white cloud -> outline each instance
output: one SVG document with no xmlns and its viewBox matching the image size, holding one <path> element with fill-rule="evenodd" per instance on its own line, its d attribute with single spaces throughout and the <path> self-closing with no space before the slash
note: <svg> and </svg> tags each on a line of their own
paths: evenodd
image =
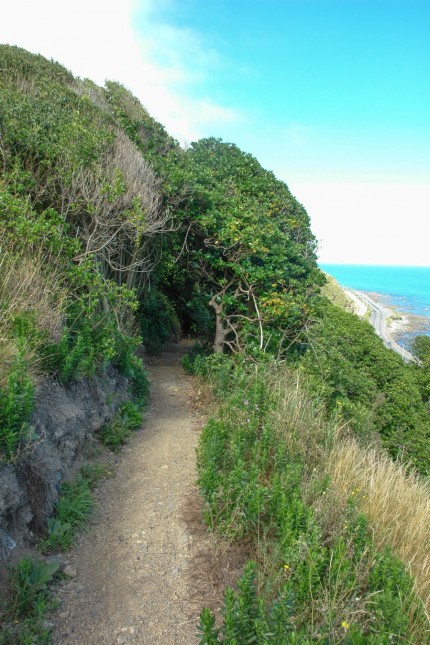
<svg viewBox="0 0 430 645">
<path fill-rule="evenodd" d="M 167 4 L 156 0 L 76 0 L 72 3 L 61 0 L 8 0 L 8 8 L 3 8 L 0 24 L 0 42 L 16 45 L 59 61 L 77 75 L 90 78 L 100 85 L 107 79 L 119 81 L 134 92 L 153 116 L 163 123 L 169 132 L 180 140 L 193 140 L 209 134 L 217 128 L 217 124 L 239 121 L 242 115 L 233 108 L 216 103 L 203 94 L 199 86 L 215 67 L 222 64 L 216 52 L 205 46 L 198 34 L 187 28 L 181 29 L 162 21 L 156 11 Z"/>
<path fill-rule="evenodd" d="M 430 185 L 422 183 L 402 182 L 362 182 L 358 181 L 330 182 L 290 182 L 290 189 L 305 206 L 311 218 L 312 229 L 320 242 L 320 262 L 335 263 L 430 266 Z"/>
</svg>

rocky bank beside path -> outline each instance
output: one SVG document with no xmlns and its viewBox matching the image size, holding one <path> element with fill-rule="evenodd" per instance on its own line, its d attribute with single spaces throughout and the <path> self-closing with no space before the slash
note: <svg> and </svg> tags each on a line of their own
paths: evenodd
<svg viewBox="0 0 430 645">
<path fill-rule="evenodd" d="M 184 374 L 180 362 L 183 348 L 176 346 L 171 348 L 149 368 L 152 382 L 150 402 L 142 431 L 136 433 L 122 452 L 114 476 L 103 483 L 97 493 L 97 512 L 89 531 L 82 536 L 68 557 L 72 579 L 61 584 L 58 593 L 60 605 L 54 617 L 53 645 L 114 645 L 118 643 L 178 645 L 197 643 L 196 629 L 203 596 L 213 593 L 213 582 L 205 569 L 213 556 L 205 558 L 201 550 L 210 549 L 210 539 L 194 519 L 194 529 L 188 518 L 190 499 L 195 498 L 195 449 L 203 420 L 191 403 L 194 382 Z M 196 538 L 195 531 L 200 532 L 200 539 Z"/>
</svg>

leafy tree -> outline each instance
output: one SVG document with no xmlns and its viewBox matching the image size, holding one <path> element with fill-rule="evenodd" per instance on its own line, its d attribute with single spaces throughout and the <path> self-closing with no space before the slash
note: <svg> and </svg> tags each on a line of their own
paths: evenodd
<svg viewBox="0 0 430 645">
<path fill-rule="evenodd" d="M 310 230 L 308 217 L 304 209 L 293 197 L 284 183 L 276 179 L 272 173 L 263 169 L 254 157 L 241 151 L 237 146 L 211 138 L 194 143 L 187 152 L 190 172 L 194 183 L 188 207 L 183 219 L 186 238 L 183 244 L 187 251 L 183 261 L 184 268 L 195 275 L 209 297 L 209 303 L 215 313 L 216 321 L 214 352 L 223 352 L 226 347 L 233 351 L 250 350 L 278 349 L 294 342 L 309 319 L 312 311 L 311 304 L 322 276 L 316 266 L 315 239 Z"/>
</svg>

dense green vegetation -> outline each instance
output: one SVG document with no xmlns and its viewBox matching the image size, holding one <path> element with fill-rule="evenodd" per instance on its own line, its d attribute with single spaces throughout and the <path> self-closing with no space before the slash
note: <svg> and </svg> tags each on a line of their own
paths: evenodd
<svg viewBox="0 0 430 645">
<path fill-rule="evenodd" d="M 211 137 L 183 149 L 122 85 L 110 81 L 103 87 L 75 78 L 60 65 L 14 47 L 0 46 L 0 114 L 0 461 L 18 461 L 34 439 L 29 423 L 38 379 L 49 376 L 65 383 L 115 366 L 130 379 L 132 403 L 125 403 L 100 434 L 101 441 L 115 450 L 140 423 L 149 385 L 137 349 L 142 343 L 148 353 L 160 352 L 165 342 L 184 333 L 199 337 L 200 345 L 184 362 L 188 370 L 211 379 L 217 392 L 227 399 L 218 417 L 208 423 L 199 450 L 199 476 L 209 526 L 254 546 L 255 562 L 247 567 L 237 592 L 226 591 L 223 625 L 219 628 L 208 610 L 201 615 L 202 642 L 351 643 L 427 642 L 424 614 L 405 566 L 389 551 L 375 546 L 365 513 L 359 509 L 355 492 L 341 500 L 332 486 L 326 462 L 340 426 L 362 446 L 372 444 L 427 476 L 430 471 L 430 353 L 428 339 L 417 339 L 414 350 L 421 364 L 407 365 L 381 342 L 369 325 L 327 299 L 333 296 L 316 264 L 316 244 L 306 212 L 282 182 L 236 146 Z M 92 504 L 85 480 L 64 488 L 55 519 L 50 520 L 45 548 L 68 545 L 81 524 L 70 508 L 84 519 Z M 25 562 L 17 577 L 41 578 L 43 600 L 45 572 Z"/>
<path fill-rule="evenodd" d="M 365 517 L 358 509 L 359 490 L 351 490 L 346 500 L 340 499 L 325 466 L 336 437 L 335 425 L 322 420 L 321 407 L 311 403 L 297 376 L 284 367 L 273 365 L 247 367 L 245 362 L 221 361 L 209 360 L 195 364 L 212 382 L 223 403 L 217 417 L 209 421 L 202 436 L 198 456 L 199 484 L 205 500 L 205 512 L 209 526 L 246 545 L 254 551 L 255 563 L 248 565 L 236 592 L 226 590 L 222 628 L 215 627 L 213 618 L 206 610 L 201 617 L 201 643 L 217 643 L 219 633 L 222 643 L 293 643 L 338 642 L 353 643 L 428 642 L 427 621 L 419 601 L 413 593 L 412 582 L 401 562 L 388 549 L 377 551 Z"/>
<path fill-rule="evenodd" d="M 112 363 L 132 377 L 140 368 L 134 354 L 139 328 L 148 351 L 157 352 L 169 337 L 178 336 L 180 328 L 204 334 L 218 352 L 226 350 L 260 352 L 270 350 L 282 355 L 295 346 L 312 317 L 313 302 L 322 279 L 315 262 L 315 243 L 306 213 L 284 185 L 254 159 L 233 146 L 211 138 L 194 144 L 185 152 L 148 114 L 136 99 L 118 83 L 107 82 L 105 89 L 75 78 L 61 66 L 13 47 L 3 46 L 0 50 L 2 73 L 0 88 L 1 175 L 0 186 L 2 269 L 1 291 L 2 371 L 0 377 L 1 397 L 6 401 L 0 434 L 4 457 L 11 460 L 28 438 L 26 426 L 32 399 L 32 373 L 53 373 L 63 382 L 95 373 Z"/>
<path fill-rule="evenodd" d="M 140 341 L 135 331 L 134 312 L 138 306 L 137 297 L 149 276 L 154 262 L 152 240 L 164 226 L 166 217 L 155 175 L 107 109 L 96 107 L 85 93 L 86 84 L 75 79 L 60 66 L 18 49 L 4 46 L 0 51 L 2 74 L 0 85 L 0 134 L 1 156 L 0 193 L 1 299 L 0 320 L 1 338 L 0 399 L 3 403 L 0 421 L 0 445 L 4 459 L 12 459 L 29 439 L 26 425 L 32 406 L 34 377 L 38 374 L 52 374 L 64 382 L 94 373 L 114 364 L 142 389 L 143 366 L 133 352 Z"/>
<path fill-rule="evenodd" d="M 365 440 L 381 440 L 392 456 L 410 462 L 424 474 L 428 474 L 430 469 L 430 421 L 423 392 L 420 388 L 418 376 L 423 373 L 422 368 L 404 363 L 398 355 L 384 346 L 369 324 L 327 302 L 322 308 L 320 317 L 309 334 L 309 350 L 301 361 L 301 367 L 311 378 L 314 392 L 324 400 L 328 412 L 336 412 L 340 418 L 348 421 L 357 434 Z"/>
<path fill-rule="evenodd" d="M 415 373 L 417 380 L 423 399 L 428 411 L 430 411 L 430 337 L 426 336 L 416 336 L 412 345 L 412 350 L 414 354 L 420 362 L 419 364 L 415 365 Z"/>
</svg>

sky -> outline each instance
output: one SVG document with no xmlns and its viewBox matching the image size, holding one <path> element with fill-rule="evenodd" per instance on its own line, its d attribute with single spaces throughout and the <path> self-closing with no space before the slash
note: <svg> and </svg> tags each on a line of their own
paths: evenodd
<svg viewBox="0 0 430 645">
<path fill-rule="evenodd" d="M 320 263 L 430 265 L 430 0 L 210 0 L 37 0 L 3 0 L 0 28 L 0 42 L 17 45 L 57 60 L 80 77 L 87 77 L 102 85 L 106 78 L 124 83 L 182 145 L 210 135 L 235 143 L 284 181 L 310 214 L 312 229 L 318 240 Z"/>
</svg>

